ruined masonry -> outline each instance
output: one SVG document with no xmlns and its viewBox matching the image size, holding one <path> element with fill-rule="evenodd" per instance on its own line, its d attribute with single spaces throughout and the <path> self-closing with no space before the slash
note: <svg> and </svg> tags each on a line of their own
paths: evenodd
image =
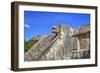
<svg viewBox="0 0 100 73">
<path fill-rule="evenodd" d="M 90 58 L 90 25 L 88 24 L 79 28 L 80 29 L 72 29 L 71 27 L 67 26 L 64 25 L 64 24 L 60 24 L 62 25 L 54 26 L 52 28 L 52 32 L 47 36 L 42 38 L 34 45 L 26 52 L 25 53 L 24 60 L 27 61 L 39 61 L 54 60 L 60 60 L 75 59 L 81 59 Z"/>
</svg>

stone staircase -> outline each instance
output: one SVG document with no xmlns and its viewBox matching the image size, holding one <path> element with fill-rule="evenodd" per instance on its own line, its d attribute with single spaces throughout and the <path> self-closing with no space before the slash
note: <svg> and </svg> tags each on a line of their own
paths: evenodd
<svg viewBox="0 0 100 73">
<path fill-rule="evenodd" d="M 56 40 L 60 37 L 60 33 L 57 35 L 56 35 L 52 33 L 53 34 L 51 34 L 48 36 L 42 39 L 34 45 L 32 47 L 28 52 L 26 52 L 24 57 L 25 61 L 32 61 L 39 60 L 43 55 L 47 53 L 49 49 Z"/>
<path fill-rule="evenodd" d="M 24 61 L 39 61 L 54 60 L 62 60 L 75 59 L 88 58 L 90 57 L 90 53 L 88 49 L 88 51 L 83 51 L 80 49 L 82 52 L 79 51 L 77 45 L 77 37 L 80 36 L 80 33 L 87 33 L 89 30 L 89 25 L 83 27 L 79 29 L 78 28 L 78 32 L 77 34 L 75 33 L 76 31 L 74 33 L 74 29 L 71 28 L 62 24 L 62 25 L 57 26 L 53 27 L 52 32 L 52 33 L 45 37 L 44 37 L 41 39 L 27 51 L 24 55 Z M 82 30 L 84 29 L 87 29 L 87 31 Z M 85 40 L 87 38 L 86 36 Z"/>
</svg>

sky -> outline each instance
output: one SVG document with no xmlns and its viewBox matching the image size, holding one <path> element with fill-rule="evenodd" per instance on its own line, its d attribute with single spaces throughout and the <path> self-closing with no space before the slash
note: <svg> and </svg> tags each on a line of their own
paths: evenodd
<svg viewBox="0 0 100 73">
<path fill-rule="evenodd" d="M 90 14 L 76 13 L 69 13 L 55 12 L 49 12 L 35 11 L 24 11 L 24 39 L 27 41 L 31 39 L 33 39 L 31 38 L 37 35 L 47 35 L 52 32 L 51 31 L 52 26 L 59 25 L 59 24 L 63 24 L 67 26 L 67 25 L 71 27 L 77 29 L 75 28 L 79 28 L 79 27 L 84 25 L 86 24 L 90 24 Z"/>
</svg>

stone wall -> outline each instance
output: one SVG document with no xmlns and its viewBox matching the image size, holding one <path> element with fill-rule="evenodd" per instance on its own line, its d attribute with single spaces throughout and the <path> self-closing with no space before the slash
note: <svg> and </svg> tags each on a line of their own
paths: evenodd
<svg viewBox="0 0 100 73">
<path fill-rule="evenodd" d="M 42 61 L 51 60 L 65 60 L 70 59 L 83 58 L 83 54 L 87 55 L 85 53 L 85 51 L 80 54 L 80 52 L 78 46 L 82 46 L 81 47 L 83 46 L 83 48 L 87 47 L 81 44 L 84 43 L 85 43 L 84 41 L 79 44 L 77 44 L 77 38 L 81 35 L 75 36 L 77 35 L 73 36 L 75 30 L 70 27 L 66 26 L 62 24 L 54 27 L 53 26 L 52 33 L 48 35 L 49 36 L 43 38 L 38 42 L 34 45 L 32 46 L 28 52 L 26 52 L 24 57 L 25 61 L 40 61 L 44 60 Z M 86 37 L 85 40 L 87 40 Z M 82 32 L 83 34 L 83 29 Z M 90 35 L 85 35 L 88 36 Z M 88 43 L 90 42 L 89 40 Z M 88 38 L 90 38 L 89 36 Z M 81 40 L 82 41 L 82 37 Z M 88 54 L 89 56 L 89 53 Z"/>
<path fill-rule="evenodd" d="M 70 59 L 71 57 L 71 51 L 72 45 L 71 41 L 72 43 L 71 34 L 70 35 L 71 31 L 70 28 L 63 25 L 62 25 L 58 28 L 61 28 L 60 34 L 61 34 L 59 38 L 56 40 L 52 46 L 53 47 L 50 47 L 49 51 L 44 55 L 39 59 L 41 60 L 59 60 Z"/>
</svg>

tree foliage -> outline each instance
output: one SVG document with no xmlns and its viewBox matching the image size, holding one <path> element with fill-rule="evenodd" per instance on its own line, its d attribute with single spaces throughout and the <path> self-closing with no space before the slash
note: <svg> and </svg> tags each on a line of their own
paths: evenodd
<svg viewBox="0 0 100 73">
<path fill-rule="evenodd" d="M 24 41 L 24 50 L 25 52 L 29 50 L 37 41 L 38 43 L 38 40 L 31 40 L 27 41 Z"/>
</svg>

